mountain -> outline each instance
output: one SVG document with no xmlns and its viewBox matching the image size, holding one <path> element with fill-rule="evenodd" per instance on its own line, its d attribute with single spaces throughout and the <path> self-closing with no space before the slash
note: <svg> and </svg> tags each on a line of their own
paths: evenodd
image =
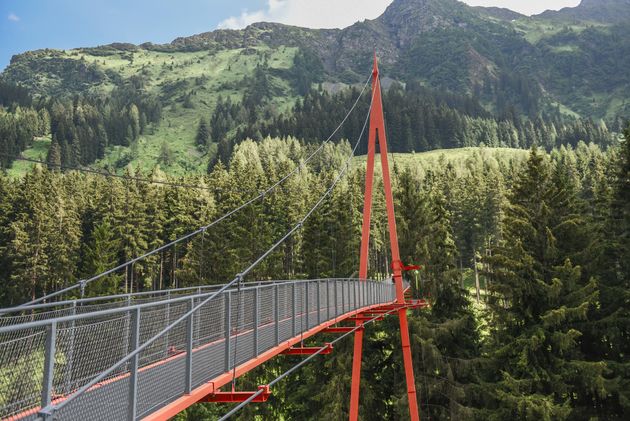
<svg viewBox="0 0 630 421">
<path fill-rule="evenodd" d="M 498 19 L 507 21 L 511 21 L 522 18 L 527 17 L 524 15 L 506 8 L 494 7 L 487 7 L 477 6 L 473 8 L 480 13 Z"/>
<path fill-rule="evenodd" d="M 160 143 L 167 142 L 175 148 L 182 169 L 203 156 L 194 149 L 195 128 L 201 117 L 208 118 L 215 108 L 219 97 L 236 102 L 248 100 L 265 106 L 262 114 L 270 117 L 290 109 L 299 97 L 318 84 L 332 91 L 363 83 L 369 76 L 373 50 L 377 49 L 383 75 L 388 82 L 417 83 L 441 92 L 471 97 L 494 115 L 518 114 L 532 119 L 544 112 L 611 121 L 630 113 L 630 36 L 630 0 L 583 0 L 579 6 L 527 17 L 506 9 L 471 7 L 456 0 L 395 0 L 379 18 L 356 23 L 348 28 L 318 30 L 273 23 L 257 23 L 240 30 L 218 30 L 176 39 L 168 44 L 118 44 L 62 51 L 46 49 L 15 55 L 0 77 L 0 81 L 23 85 L 34 95 L 61 98 L 80 94 L 107 95 L 124 86 L 130 86 L 158 99 L 164 110 L 161 123 L 140 139 L 137 153 L 157 157 Z M 117 149 L 107 155 L 120 159 L 121 151 Z"/>
<path fill-rule="evenodd" d="M 622 23 L 630 21 L 630 0 L 583 0 L 577 7 L 569 8 L 564 8 L 558 11 L 546 11 L 539 15 L 538 18 L 545 19 L 554 19 L 571 20 L 588 21 L 606 23 Z"/>
</svg>

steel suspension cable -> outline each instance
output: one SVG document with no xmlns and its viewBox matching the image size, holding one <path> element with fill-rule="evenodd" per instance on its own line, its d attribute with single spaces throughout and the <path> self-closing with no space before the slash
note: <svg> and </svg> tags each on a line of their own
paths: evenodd
<svg viewBox="0 0 630 421">
<path fill-rule="evenodd" d="M 351 108 L 341 122 L 327 139 L 303 161 L 302 161 L 291 171 L 279 180 L 263 191 L 256 196 L 248 200 L 207 225 L 204 226 L 195 231 L 185 235 L 144 254 L 128 261 L 88 279 L 82 280 L 70 286 L 19 305 L 19 307 L 38 303 L 70 291 L 80 288 L 83 296 L 84 289 L 87 284 L 102 278 L 148 257 L 160 252 L 201 233 L 202 233 L 269 194 L 275 190 L 288 179 L 295 174 L 316 156 L 341 128 L 345 123 L 358 104 L 366 89 L 369 83 L 370 79 L 368 79 L 359 95 Z M 365 129 L 365 125 L 358 140 L 360 141 Z M 356 145 L 352 154 L 353 157 L 356 151 Z"/>
<path fill-rule="evenodd" d="M 347 171 L 365 132 L 373 102 L 374 96 L 373 94 L 368 111 L 363 127 L 351 154 L 343 167 L 331 185 L 305 216 L 282 237 L 245 269 L 232 280 L 217 291 L 189 310 L 172 323 L 153 336 L 133 351 L 70 395 L 68 398 L 58 403 L 52 403 L 40 410 L 40 414 L 48 416 L 53 416 L 55 411 L 59 410 L 105 378 L 132 358 L 137 356 L 162 336 L 187 319 L 202 307 L 211 301 L 237 282 L 241 283 L 244 278 L 247 275 L 296 232 L 302 228 L 307 219 L 318 209 L 321 204 L 332 192 L 343 176 Z"/>
</svg>

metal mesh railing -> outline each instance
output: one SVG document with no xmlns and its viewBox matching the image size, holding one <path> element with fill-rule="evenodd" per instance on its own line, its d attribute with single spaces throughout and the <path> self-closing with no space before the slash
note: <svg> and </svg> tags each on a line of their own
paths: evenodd
<svg viewBox="0 0 630 421">
<path fill-rule="evenodd" d="M 0 419 L 34 419 L 41 408 L 53 404 L 56 419 L 132 419 L 141 418 L 201 385 L 289 339 L 294 338 L 327 321 L 361 308 L 393 301 L 395 297 L 395 286 L 389 282 L 325 279 L 263 284 L 225 290 L 190 314 L 184 321 L 165 329 L 207 299 L 212 293 L 179 296 L 171 299 L 42 320 L 0 327 Z M 93 385 L 80 393 L 75 393 L 124 359 L 126 360 Z M 134 350 L 161 332 L 159 336 L 134 357 L 127 358 Z"/>
<path fill-rule="evenodd" d="M 224 285 L 208 285 L 203 286 L 131 293 L 57 301 L 0 309 L 0 327 L 15 325 L 41 320 L 45 320 L 118 308 L 122 308 L 135 305 L 169 300 L 177 297 L 198 295 L 215 291 L 219 289 Z M 266 281 L 264 282 L 251 282 L 245 285 L 262 285 L 287 281 Z"/>
</svg>

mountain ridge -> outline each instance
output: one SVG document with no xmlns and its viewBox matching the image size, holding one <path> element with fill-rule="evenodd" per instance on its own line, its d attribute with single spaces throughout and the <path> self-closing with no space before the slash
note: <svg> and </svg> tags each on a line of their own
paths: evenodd
<svg viewBox="0 0 630 421">
<path fill-rule="evenodd" d="M 548 10 L 536 16 L 540 18 L 552 19 L 565 18 L 583 20 L 588 20 L 607 23 L 620 23 L 627 22 L 630 18 L 630 0 L 582 0 L 580 4 L 574 7 L 566 7 L 556 11 L 552 10 Z"/>
</svg>

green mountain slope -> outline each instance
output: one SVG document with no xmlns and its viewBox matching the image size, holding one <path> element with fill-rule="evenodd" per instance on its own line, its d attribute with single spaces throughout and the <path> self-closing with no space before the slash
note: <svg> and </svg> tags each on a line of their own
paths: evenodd
<svg viewBox="0 0 630 421">
<path fill-rule="evenodd" d="M 106 96 L 117 87 L 131 85 L 159 98 L 163 107 L 162 122 L 152 125 L 135 143 L 131 152 L 124 147 L 113 147 L 108 150 L 106 162 L 120 161 L 122 155 L 132 153 L 127 161 L 139 163 L 147 170 L 156 164 L 166 142 L 174 157 L 173 172 L 204 168 L 206 151 L 197 150 L 194 144 L 195 130 L 200 118 L 208 119 L 220 96 L 239 103 L 263 74 L 266 79 L 262 115 L 270 118 L 286 110 L 312 85 L 323 82 L 325 88 L 337 90 L 349 85 L 362 83 L 368 76 L 374 45 L 379 54 L 383 74 L 388 81 L 417 82 L 437 90 L 472 96 L 490 112 L 500 115 L 508 109 L 532 118 L 542 112 L 560 112 L 568 116 L 614 119 L 630 112 L 626 99 L 630 92 L 630 32 L 630 25 L 624 17 L 630 13 L 629 0 L 607 0 L 603 3 L 585 0 L 578 7 L 526 17 L 504 9 L 470 7 L 456 0 L 395 0 L 379 18 L 357 23 L 345 29 L 316 30 L 271 23 L 258 23 L 239 31 L 219 30 L 177 39 L 166 45 L 144 44 L 140 45 L 120 44 L 63 51 L 39 50 L 15 56 L 0 77 L 1 81 L 24 85 L 35 95 L 60 98 L 81 94 Z"/>
</svg>

